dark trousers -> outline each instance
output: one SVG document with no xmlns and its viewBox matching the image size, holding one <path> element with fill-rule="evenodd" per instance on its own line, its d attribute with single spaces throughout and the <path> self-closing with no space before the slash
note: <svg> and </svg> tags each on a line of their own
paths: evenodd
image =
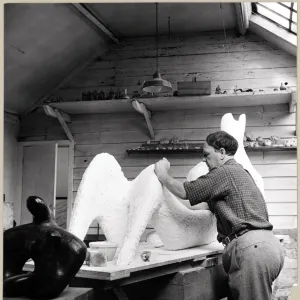
<svg viewBox="0 0 300 300">
<path fill-rule="evenodd" d="M 233 300 L 271 300 L 272 294 L 272 283 L 278 276 L 284 264 L 284 251 L 279 241 L 275 236 L 272 231 L 262 230 L 252 230 L 233 240 L 226 246 L 222 257 L 224 270 L 228 275 L 229 284 L 231 295 L 228 299 Z"/>
</svg>

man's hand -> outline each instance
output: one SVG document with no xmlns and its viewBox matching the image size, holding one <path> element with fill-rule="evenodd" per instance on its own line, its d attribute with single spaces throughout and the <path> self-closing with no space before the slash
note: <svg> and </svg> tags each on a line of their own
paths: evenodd
<svg viewBox="0 0 300 300">
<path fill-rule="evenodd" d="M 168 160 L 165 158 L 163 158 L 155 164 L 155 166 L 154 170 L 160 182 L 172 193 L 178 197 L 184 199 L 186 199 L 186 192 L 184 188 L 183 183 L 174 179 L 174 178 L 169 175 L 170 168 L 170 164 Z"/>
<path fill-rule="evenodd" d="M 165 158 L 164 158 L 160 160 L 155 164 L 155 168 L 154 170 L 159 180 L 160 180 L 163 184 L 165 180 L 169 175 L 170 165 L 169 161 Z"/>
</svg>

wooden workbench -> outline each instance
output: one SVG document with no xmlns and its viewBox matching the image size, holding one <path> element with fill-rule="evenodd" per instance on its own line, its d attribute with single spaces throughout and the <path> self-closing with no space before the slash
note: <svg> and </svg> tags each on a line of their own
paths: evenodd
<svg viewBox="0 0 300 300">
<path fill-rule="evenodd" d="M 163 248 L 155 248 L 148 244 L 141 244 L 138 246 L 137 253 L 132 263 L 126 266 L 115 266 L 112 262 L 108 262 L 107 267 L 91 267 L 84 264 L 77 274 L 75 279 L 71 282 L 71 286 L 88 287 L 94 288 L 95 292 L 95 299 L 103 299 L 101 292 L 111 289 L 117 299 L 135 299 L 132 295 L 127 297 L 122 287 L 139 283 L 147 285 L 149 299 L 155 299 L 151 296 L 151 290 L 155 288 L 157 294 L 155 300 L 164 299 L 185 300 L 187 295 L 191 290 L 196 294 L 200 288 L 203 296 L 205 300 L 220 299 L 217 294 L 225 295 L 222 290 L 225 285 L 226 277 L 221 264 L 221 255 L 223 251 L 223 246 L 216 242 L 207 245 L 176 251 L 170 251 Z M 150 251 L 151 253 L 149 262 L 142 261 L 140 254 L 144 251 Z M 25 265 L 24 270 L 29 271 L 33 271 L 33 263 Z M 159 296 L 160 285 L 164 286 Z M 158 281 L 151 285 L 153 279 Z M 147 295 L 143 295 L 143 299 L 147 299 Z M 135 295 L 138 300 L 141 296 Z M 193 299 L 190 294 L 188 299 Z M 112 298 L 103 298 L 106 299 L 114 299 Z"/>
</svg>

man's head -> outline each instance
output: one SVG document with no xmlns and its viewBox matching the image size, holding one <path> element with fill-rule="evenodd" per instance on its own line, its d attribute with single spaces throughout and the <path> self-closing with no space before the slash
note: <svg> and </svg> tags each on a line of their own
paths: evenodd
<svg viewBox="0 0 300 300">
<path fill-rule="evenodd" d="M 229 159 L 234 156 L 238 148 L 238 143 L 235 138 L 224 131 L 218 131 L 207 136 L 206 141 L 204 144 L 203 153 L 203 159 L 206 163 L 209 169 L 210 170 L 223 164 Z"/>
</svg>

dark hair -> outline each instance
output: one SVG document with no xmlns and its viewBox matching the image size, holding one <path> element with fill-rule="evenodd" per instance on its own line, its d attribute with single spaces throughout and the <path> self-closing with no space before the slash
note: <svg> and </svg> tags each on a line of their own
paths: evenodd
<svg viewBox="0 0 300 300">
<path fill-rule="evenodd" d="M 238 148 L 238 143 L 236 139 L 225 131 L 219 131 L 212 133 L 207 136 L 206 141 L 208 145 L 218 150 L 222 148 L 224 148 L 226 152 L 227 155 L 234 155 L 236 152 Z"/>
</svg>

